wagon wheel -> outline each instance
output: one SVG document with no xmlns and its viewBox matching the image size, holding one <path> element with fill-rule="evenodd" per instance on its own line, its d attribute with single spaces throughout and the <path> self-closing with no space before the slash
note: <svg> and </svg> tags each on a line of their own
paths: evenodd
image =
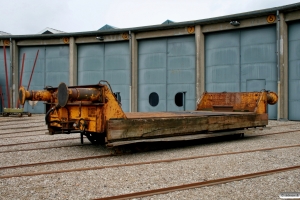
<svg viewBox="0 0 300 200">
<path fill-rule="evenodd" d="M 97 133 L 85 132 L 85 135 L 92 144 L 96 144 L 97 145 L 101 144 L 105 144 L 105 139 L 104 134 Z"/>
</svg>

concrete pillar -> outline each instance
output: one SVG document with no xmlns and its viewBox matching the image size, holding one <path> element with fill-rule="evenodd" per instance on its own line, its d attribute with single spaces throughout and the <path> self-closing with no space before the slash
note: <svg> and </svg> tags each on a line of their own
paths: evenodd
<svg viewBox="0 0 300 200">
<path fill-rule="evenodd" d="M 131 33 L 130 43 L 131 57 L 131 103 L 131 111 L 133 112 L 137 112 L 138 110 L 138 48 L 137 41 L 135 33 Z"/>
<path fill-rule="evenodd" d="M 15 40 L 11 40 L 10 48 L 11 66 L 12 78 L 11 76 L 12 84 L 12 89 L 10 94 L 12 94 L 11 103 L 12 101 L 11 107 L 14 108 L 18 100 L 19 94 L 18 95 L 19 85 L 19 50 L 17 44 Z"/>
<path fill-rule="evenodd" d="M 77 65 L 78 67 L 77 62 L 77 46 L 75 42 L 75 38 L 74 37 L 70 37 L 69 42 L 69 85 L 72 86 L 77 85 L 77 70 L 78 72 Z"/>
<path fill-rule="evenodd" d="M 205 90 L 205 57 L 204 59 L 205 53 L 205 44 L 204 35 L 202 31 L 202 27 L 200 25 L 196 25 L 195 28 L 195 33 L 196 51 L 196 98 L 199 99 L 202 94 Z"/>
<path fill-rule="evenodd" d="M 279 52 L 280 82 L 281 83 L 280 90 L 281 92 L 279 98 L 281 99 L 279 107 L 280 109 L 280 119 L 288 119 L 288 68 L 288 28 L 287 24 L 285 20 L 285 15 L 281 12 L 279 16 L 280 17 L 279 26 L 279 42 Z"/>
</svg>

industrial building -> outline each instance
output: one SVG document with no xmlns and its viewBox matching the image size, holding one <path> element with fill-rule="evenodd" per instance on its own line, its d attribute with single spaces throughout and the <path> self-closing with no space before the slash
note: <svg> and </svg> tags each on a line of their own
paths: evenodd
<svg viewBox="0 0 300 200">
<path fill-rule="evenodd" d="M 183 22 L 173 22 L 168 20 L 160 25 L 131 28 L 116 28 L 107 24 L 97 31 L 69 33 L 59 31 L 52 34 L 45 30 L 41 32 L 49 34 L 23 35 L 0 34 L 0 83 L 4 101 L 2 107 L 8 105 L 4 62 L 6 57 L 8 69 L 8 78 L 11 107 L 15 107 L 18 100 L 18 89 L 22 75 L 22 85 L 27 87 L 35 61 L 35 67 L 30 86 L 30 90 L 40 90 L 48 86 L 57 87 L 60 82 L 67 82 L 70 86 L 77 85 L 97 84 L 100 80 L 107 80 L 112 87 L 114 93 L 118 93 L 121 99 L 122 107 L 125 112 L 142 111 L 142 112 L 195 110 L 197 101 L 203 92 L 236 92 L 270 90 L 278 93 L 279 99 L 277 106 L 270 107 L 268 111 L 270 119 L 300 120 L 300 3 L 290 5 L 207 19 Z M 34 113 L 45 113 L 45 107 L 40 101 L 33 109 L 31 105 L 25 104 L 25 110 Z M 22 65 L 25 69 L 22 74 Z M 4 52 L 4 45 L 6 50 L 6 56 Z"/>
</svg>

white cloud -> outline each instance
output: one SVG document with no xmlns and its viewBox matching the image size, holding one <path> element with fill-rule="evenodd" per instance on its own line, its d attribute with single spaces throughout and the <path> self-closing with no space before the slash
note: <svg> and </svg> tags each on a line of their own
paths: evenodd
<svg viewBox="0 0 300 200">
<path fill-rule="evenodd" d="M 167 19 L 177 22 L 196 20 L 239 13 L 296 3 L 298 1 L 292 0 L 254 0 L 250 1 L 240 0 L 216 0 L 212 1 L 202 0 L 153 0 L 149 1 L 133 0 L 84 0 L 54 0 L 50 1 L 30 0 L 25 1 L 13 0 L 8 1 L 0 0 L 1 5 L 0 10 L 1 16 L 5 16 L 0 20 L 0 30 L 14 34 L 35 34 L 47 27 L 49 27 L 67 32 L 72 32 L 91 31 L 96 30 L 107 24 L 121 28 L 145 26 L 163 23 Z"/>
</svg>

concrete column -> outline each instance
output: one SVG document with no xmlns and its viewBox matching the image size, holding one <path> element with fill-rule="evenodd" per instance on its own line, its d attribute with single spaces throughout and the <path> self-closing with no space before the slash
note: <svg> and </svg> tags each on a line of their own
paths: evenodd
<svg viewBox="0 0 300 200">
<path fill-rule="evenodd" d="M 19 61 L 18 63 L 19 57 L 19 50 L 17 44 L 15 40 L 11 40 L 10 48 L 11 66 L 12 78 L 11 76 L 12 84 L 12 89 L 10 94 L 12 95 L 11 102 L 12 102 L 11 107 L 13 108 L 15 107 L 18 100 L 19 94 L 18 95 L 19 85 Z"/>
<path fill-rule="evenodd" d="M 288 119 L 288 68 L 288 28 L 287 24 L 285 20 L 285 15 L 281 12 L 279 18 L 280 16 L 279 27 L 280 25 L 279 34 L 280 36 L 279 41 L 280 39 L 279 46 L 279 57 L 280 77 L 280 84 L 281 82 L 280 89 L 281 92 L 279 98 L 281 99 L 279 107 L 280 109 L 280 119 Z"/>
<path fill-rule="evenodd" d="M 138 48 L 137 41 L 135 33 L 131 33 L 131 37 L 130 41 L 131 51 L 131 111 L 133 112 L 137 112 L 138 110 Z"/>
<path fill-rule="evenodd" d="M 195 28 L 195 33 L 196 51 L 196 98 L 199 99 L 202 94 L 205 90 L 205 51 L 204 53 L 205 44 L 204 35 L 202 31 L 202 27 L 200 25 L 196 25 Z"/>
<path fill-rule="evenodd" d="M 75 38 L 74 37 L 70 37 L 69 42 L 69 85 L 72 86 L 77 85 L 77 70 L 78 72 L 77 65 L 77 46 L 75 42 Z"/>
</svg>

